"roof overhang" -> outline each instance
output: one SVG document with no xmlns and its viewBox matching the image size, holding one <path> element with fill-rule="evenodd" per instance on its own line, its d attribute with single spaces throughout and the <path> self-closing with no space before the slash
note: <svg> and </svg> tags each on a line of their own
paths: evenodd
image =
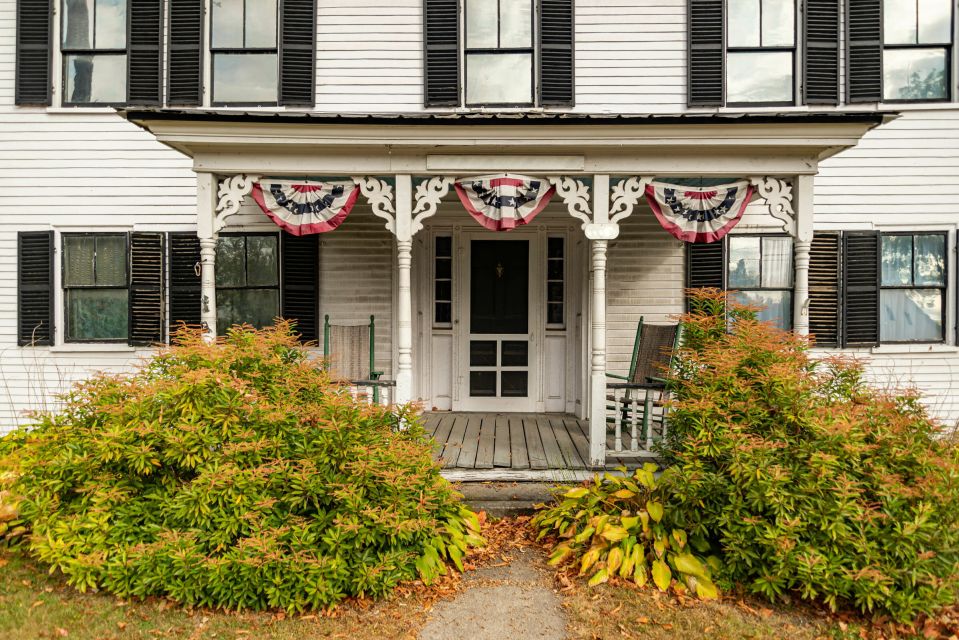
<svg viewBox="0 0 959 640">
<path fill-rule="evenodd" d="M 339 115 L 278 111 L 258 112 L 156 109 L 120 110 L 123 117 L 154 134 L 159 141 L 193 158 L 195 171 L 281 175 L 318 175 L 449 174 L 510 171 L 549 174 L 737 175 L 814 174 L 821 160 L 857 144 L 867 131 L 897 116 L 889 112 L 800 112 L 745 114 L 626 115 L 604 116 L 565 114 L 459 114 Z"/>
</svg>

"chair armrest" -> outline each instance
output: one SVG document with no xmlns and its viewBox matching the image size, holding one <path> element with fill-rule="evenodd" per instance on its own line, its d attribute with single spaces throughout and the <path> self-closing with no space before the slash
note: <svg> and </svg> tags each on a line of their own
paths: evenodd
<svg viewBox="0 0 959 640">
<path fill-rule="evenodd" d="M 605 375 L 610 378 L 613 378 L 619 380 L 628 380 L 628 378 L 629 377 L 620 375 L 607 372 Z"/>
<path fill-rule="evenodd" d="M 370 375 L 370 379 L 373 380 L 379 380 L 379 379 L 383 374 L 384 376 L 384 372 L 376 371 L 371 371 Z"/>
<path fill-rule="evenodd" d="M 667 380 L 665 378 L 650 376 L 646 378 L 648 382 L 652 382 L 666 384 Z"/>
</svg>

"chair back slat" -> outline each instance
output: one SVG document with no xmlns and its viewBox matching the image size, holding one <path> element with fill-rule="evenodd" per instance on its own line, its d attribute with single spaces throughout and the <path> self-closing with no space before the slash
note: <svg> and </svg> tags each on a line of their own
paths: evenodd
<svg viewBox="0 0 959 640">
<path fill-rule="evenodd" d="M 676 341 L 678 329 L 678 324 L 662 325 L 643 324 L 639 333 L 639 340 L 636 350 L 635 367 L 629 382 L 639 384 L 646 383 L 650 377 L 665 377 L 669 367 Z"/>
<path fill-rule="evenodd" d="M 367 380 L 370 376 L 370 325 L 329 325 L 329 351 L 328 356 L 331 375 L 336 378 L 348 380 Z"/>
</svg>

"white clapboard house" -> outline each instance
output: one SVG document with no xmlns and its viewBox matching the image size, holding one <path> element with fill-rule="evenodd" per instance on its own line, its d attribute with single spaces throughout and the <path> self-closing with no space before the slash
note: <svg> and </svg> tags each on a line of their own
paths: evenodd
<svg viewBox="0 0 959 640">
<path fill-rule="evenodd" d="M 502 477 L 543 477 L 646 455 L 663 427 L 620 377 L 630 369 L 640 319 L 656 328 L 683 312 L 685 287 L 722 286 L 767 307 L 764 318 L 817 339 L 817 348 L 862 357 L 879 384 L 916 385 L 946 424 L 959 417 L 956 244 L 959 221 L 959 67 L 956 0 L 258 0 L 0 0 L 0 432 L 25 423 L 27 410 L 56 406 L 52 394 L 93 370 L 122 370 L 165 341 L 179 322 L 202 325 L 211 335 L 235 323 L 269 324 L 278 315 L 296 320 L 302 336 L 349 368 L 356 392 L 382 403 L 419 401 L 451 475 L 487 470 Z"/>
</svg>

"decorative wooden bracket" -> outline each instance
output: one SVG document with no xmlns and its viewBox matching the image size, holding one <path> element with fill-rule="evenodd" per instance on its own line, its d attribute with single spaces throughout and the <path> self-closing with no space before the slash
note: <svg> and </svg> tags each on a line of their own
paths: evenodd
<svg viewBox="0 0 959 640">
<path fill-rule="evenodd" d="M 218 233 L 226 224 L 226 218 L 238 212 L 246 195 L 252 191 L 253 186 L 260 176 L 251 174 L 239 174 L 225 178 L 220 182 L 217 195 L 218 199 L 215 210 L 214 233 Z"/>
<path fill-rule="evenodd" d="M 653 179 L 652 177 L 630 177 L 617 183 L 611 188 L 611 198 L 612 202 L 609 212 L 610 223 L 616 223 L 630 216 L 640 199 L 644 196 L 646 187 Z"/>
<path fill-rule="evenodd" d="M 557 193 L 566 205 L 571 216 L 580 220 L 583 228 L 592 223 L 592 211 L 589 204 L 590 194 L 589 187 L 581 180 L 568 177 L 550 177 L 550 182 L 555 188 Z"/>
<path fill-rule="evenodd" d="M 796 219 L 793 204 L 793 189 L 790 183 L 780 178 L 765 176 L 754 176 L 749 178 L 750 184 L 754 186 L 758 195 L 766 201 L 770 215 L 780 221 L 784 230 L 791 235 L 796 236 Z"/>
<path fill-rule="evenodd" d="M 411 227 L 411 235 L 415 235 L 418 231 L 422 230 L 424 220 L 435 215 L 437 208 L 443 197 L 447 195 L 456 178 L 448 176 L 435 176 L 423 180 L 417 185 L 414 196 L 415 200 L 415 205 L 412 212 L 413 216 Z"/>
<path fill-rule="evenodd" d="M 371 205 L 372 213 L 386 221 L 385 228 L 395 235 L 396 227 L 393 187 L 387 181 L 372 177 L 353 177 L 353 181 L 359 186 L 363 195 Z"/>
</svg>

